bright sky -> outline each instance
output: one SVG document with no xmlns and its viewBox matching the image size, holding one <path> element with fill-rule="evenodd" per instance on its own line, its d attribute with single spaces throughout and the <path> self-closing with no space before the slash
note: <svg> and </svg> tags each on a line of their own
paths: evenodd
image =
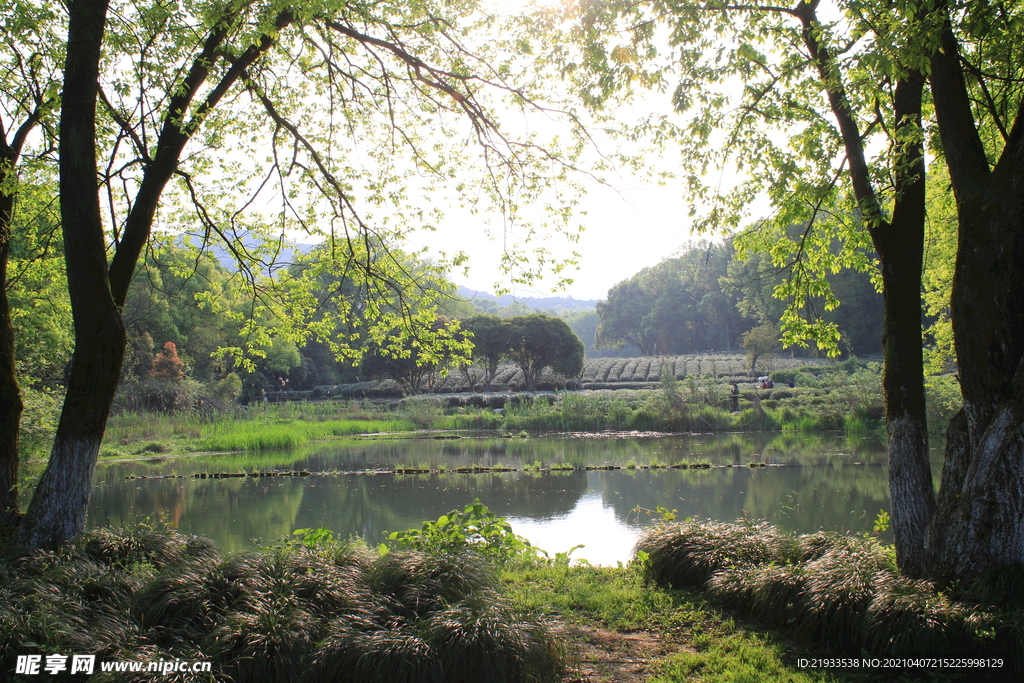
<svg viewBox="0 0 1024 683">
<path fill-rule="evenodd" d="M 581 254 L 579 270 L 569 275 L 575 281 L 561 293 L 544 288 L 528 289 L 520 285 L 512 287 L 513 294 L 520 296 L 571 296 L 577 299 L 605 299 L 610 288 L 641 270 L 675 254 L 690 238 L 685 202 L 678 187 L 656 185 L 629 178 L 620 178 L 611 183 L 615 189 L 595 186 L 580 204 L 587 214 L 583 219 L 585 231 L 576 245 L 556 237 L 545 245 L 558 256 L 568 256 L 574 250 Z M 470 270 L 468 278 L 457 272 L 452 278 L 458 284 L 477 290 L 492 292 L 495 281 L 502 281 L 498 269 L 502 246 L 499 236 L 491 241 L 472 217 L 452 218 L 450 222 L 433 233 L 416 233 L 409 243 L 451 253 L 460 249 L 470 254 Z"/>
<path fill-rule="evenodd" d="M 682 182 L 659 185 L 651 179 L 633 176 L 623 170 L 617 175 L 605 174 L 606 187 L 591 181 L 579 208 L 587 214 L 578 220 L 586 228 L 577 244 L 556 236 L 543 245 L 558 257 L 569 257 L 574 250 L 580 254 L 578 270 L 562 274 L 574 282 L 561 291 L 551 291 L 558 278 L 553 277 L 533 288 L 510 284 L 499 269 L 502 249 L 500 223 L 491 227 L 497 238 L 488 239 L 479 221 L 472 217 L 457 217 L 454 211 L 448 210 L 448 220 L 433 233 L 421 232 L 412 234 L 409 245 L 450 253 L 461 250 L 470 255 L 470 271 L 467 277 L 460 272 L 449 275 L 455 283 L 477 290 L 493 293 L 498 282 L 517 296 L 570 296 L 577 299 L 605 300 L 610 288 L 645 268 L 677 255 L 688 245 L 698 240 L 716 238 L 691 233 L 692 224 Z M 629 123 L 672 113 L 671 93 L 652 91 L 629 103 L 619 103 L 615 113 Z M 672 163 L 676 153 L 669 142 L 663 151 L 648 156 L 652 179 L 659 172 L 680 170 Z M 515 113 L 505 124 L 549 132 L 564 124 L 546 122 L 543 117 Z M 597 139 L 597 151 L 606 158 L 615 151 L 615 143 L 607 139 Z M 724 190 L 735 179 L 724 173 L 718 180 Z M 531 0 L 505 0 L 519 8 Z M 541 4 L 556 4 L 563 0 L 532 0 Z M 625 148 L 627 153 L 636 154 L 635 149 Z M 590 134 L 602 137 L 596 128 Z"/>
</svg>

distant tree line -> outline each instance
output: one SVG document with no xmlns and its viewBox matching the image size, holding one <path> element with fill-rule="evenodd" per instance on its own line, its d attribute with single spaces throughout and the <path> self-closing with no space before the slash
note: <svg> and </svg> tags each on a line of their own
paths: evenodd
<svg viewBox="0 0 1024 683">
<path fill-rule="evenodd" d="M 678 256 L 642 270 L 611 288 L 606 300 L 598 303 L 596 312 L 599 319 L 594 335 L 596 349 L 620 349 L 620 355 L 635 356 L 680 355 L 713 349 L 728 350 L 741 347 L 744 334 L 758 326 L 777 327 L 787 302 L 774 296 L 776 289 L 787 280 L 787 269 L 773 266 L 767 254 L 755 253 L 742 260 L 737 258 L 732 239 L 719 244 L 697 244 Z M 826 276 L 832 292 L 843 304 L 834 309 L 824 296 L 808 297 L 807 314 L 838 324 L 841 336 L 840 347 L 844 352 L 866 355 L 880 352 L 882 347 L 882 300 L 867 273 L 846 270 Z"/>
<path fill-rule="evenodd" d="M 422 305 L 437 306 L 438 320 L 415 336 L 395 341 L 385 333 L 374 338 L 364 332 L 370 312 L 363 287 L 340 275 L 318 274 L 315 289 L 319 311 L 307 325 L 331 325 L 328 333 L 295 340 L 288 326 L 276 326 L 272 315 L 259 306 L 248 280 L 227 266 L 214 254 L 171 242 L 152 247 L 135 274 L 123 312 L 128 345 L 117 406 L 122 409 L 219 409 L 240 401 L 258 401 L 269 393 L 392 378 L 409 393 L 428 392 L 444 372 L 460 372 L 474 390 L 490 390 L 500 363 L 518 364 L 527 386 L 535 388 L 545 367 L 570 381 L 579 375 L 585 357 L 671 355 L 746 347 L 742 340 L 754 328 L 776 326 L 785 304 L 771 293 L 785 277 L 758 254 L 737 261 L 731 240 L 721 244 L 700 244 L 616 284 L 595 310 L 561 310 L 559 317 L 514 301 L 498 308 L 486 297 L 469 301 L 453 296 L 454 284 L 422 297 Z M 40 412 L 54 405 L 43 392 L 60 387 L 70 353 L 70 314 L 59 248 L 43 256 L 30 254 L 34 243 L 25 239 L 11 258 L 19 278 L 9 295 L 19 303 L 17 356 L 26 384 L 31 418 L 42 425 L 48 421 Z M 880 350 L 881 303 L 867 275 L 846 271 L 830 278 L 843 305 L 823 314 L 840 324 L 843 349 L 866 355 Z M 317 261 L 317 251 L 294 255 L 287 267 L 296 278 Z M 332 338 L 365 352 L 361 360 L 338 359 Z M 433 266 L 408 255 L 392 252 L 411 271 L 428 272 Z M 258 350 L 247 364 L 219 350 L 247 346 Z M 48 241 L 54 225 L 41 217 L 33 235 L 36 242 Z M 333 316 L 340 298 L 349 302 L 349 318 Z M 448 338 L 447 352 L 437 353 L 437 335 Z M 405 303 L 417 307 L 417 296 L 406 297 Z"/>
</svg>

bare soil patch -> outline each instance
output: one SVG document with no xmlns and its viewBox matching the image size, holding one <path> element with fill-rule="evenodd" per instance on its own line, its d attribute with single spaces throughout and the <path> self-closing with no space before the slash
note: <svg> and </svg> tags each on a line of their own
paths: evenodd
<svg viewBox="0 0 1024 683">
<path fill-rule="evenodd" d="M 661 634 L 651 631 L 619 632 L 589 625 L 568 625 L 563 627 L 564 636 L 572 641 L 577 665 L 566 679 L 567 683 L 634 683 L 647 680 L 653 663 L 675 652 L 687 649 L 684 645 L 666 641 Z"/>
</svg>

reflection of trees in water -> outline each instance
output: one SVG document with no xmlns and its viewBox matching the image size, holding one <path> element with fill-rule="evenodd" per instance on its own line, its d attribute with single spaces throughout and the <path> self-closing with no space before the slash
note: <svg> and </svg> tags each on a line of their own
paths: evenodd
<svg viewBox="0 0 1024 683">
<path fill-rule="evenodd" d="M 744 516 L 803 531 L 823 529 L 869 529 L 878 509 L 889 507 L 883 449 L 872 441 L 854 442 L 835 437 L 792 433 L 611 438 L 556 437 L 501 439 L 351 441 L 322 443 L 291 451 L 196 458 L 167 458 L 159 462 L 121 463 L 102 467 L 90 509 L 89 524 L 125 524 L 145 518 L 179 520 L 181 530 L 212 536 L 230 551 L 249 547 L 252 537 L 275 540 L 298 528 L 328 526 L 343 536 L 357 535 L 377 544 L 383 532 L 408 529 L 479 498 L 497 514 L 542 519 L 567 515 L 589 490 L 597 491 L 622 521 L 635 506 L 677 508 L 683 516 L 731 521 Z M 367 469 L 384 464 L 467 466 L 476 464 L 520 467 L 539 461 L 544 464 L 673 463 L 682 460 L 744 465 L 727 469 L 693 470 L 687 469 L 408 475 L 342 475 L 322 477 L 252 479 L 124 479 L 126 475 L 283 469 L 331 470 Z M 791 466 L 752 469 L 745 467 L 751 461 L 787 463 Z"/>
<path fill-rule="evenodd" d="M 201 456 L 165 457 L 100 465 L 97 481 L 115 481 L 131 475 L 193 474 L 203 472 L 244 472 L 286 469 L 315 471 L 358 470 L 393 467 L 399 464 L 450 468 L 476 465 L 521 467 L 538 461 L 546 465 L 565 463 L 577 466 L 635 463 L 643 465 L 654 463 L 673 464 L 682 460 L 693 461 L 705 459 L 715 464 L 747 464 L 752 460 L 792 464 L 823 464 L 834 458 L 834 453 L 851 453 L 856 460 L 878 462 L 884 461 L 884 449 L 880 443 L 870 440 L 855 441 L 827 435 L 776 432 L 681 435 L 654 437 L 603 438 L 597 435 L 518 438 L 463 438 L 452 440 L 421 438 L 328 441 L 296 449 Z"/>
<path fill-rule="evenodd" d="M 888 491 L 885 469 L 871 465 L 855 466 L 846 462 L 836 462 L 826 466 L 750 468 L 744 467 L 656 471 L 640 470 L 622 470 L 599 473 L 603 501 L 614 508 L 617 519 L 636 521 L 630 513 L 637 506 L 653 509 L 659 506 L 678 510 L 680 517 L 709 518 L 731 522 L 744 517 L 755 520 L 765 519 L 782 527 L 803 532 L 819 530 L 869 530 L 879 509 L 888 507 Z"/>
<path fill-rule="evenodd" d="M 269 542 L 290 535 L 295 528 L 294 521 L 303 501 L 304 481 L 300 479 L 236 479 L 199 480 L 185 479 L 133 480 L 97 487 L 91 496 L 87 524 L 120 526 L 146 520 L 157 521 L 164 519 L 177 505 L 178 528 L 180 532 L 200 534 L 217 540 L 225 551 L 231 552 L 252 548 L 253 538 Z"/>
<path fill-rule="evenodd" d="M 433 519 L 455 508 L 462 508 L 477 497 L 496 514 L 548 518 L 569 513 L 586 491 L 585 473 L 574 472 L 563 475 L 553 473 L 539 474 L 505 473 L 442 475 L 386 475 L 345 477 L 335 484 L 329 479 L 311 481 L 296 523 L 299 527 L 327 526 L 344 536 L 359 536 L 374 544 L 382 540 L 384 531 L 396 531 L 420 526 L 425 519 Z"/>
</svg>

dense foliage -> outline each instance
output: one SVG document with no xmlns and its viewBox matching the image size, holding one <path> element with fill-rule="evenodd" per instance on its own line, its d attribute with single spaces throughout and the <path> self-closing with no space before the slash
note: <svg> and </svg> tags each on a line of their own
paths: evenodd
<svg viewBox="0 0 1024 683">
<path fill-rule="evenodd" d="M 788 278 L 784 269 L 776 267 L 761 252 L 738 257 L 730 238 L 723 245 L 707 244 L 693 246 L 677 257 L 666 259 L 657 265 L 643 270 L 609 290 L 607 299 L 596 306 L 600 322 L 595 333 L 598 347 L 618 347 L 623 355 L 679 355 L 714 349 L 733 349 L 740 345 L 741 334 L 759 324 L 770 324 L 777 329 L 783 318 L 785 300 L 775 297 Z M 806 306 L 821 313 L 825 320 L 838 326 L 843 351 L 863 355 L 881 352 L 881 295 L 876 292 L 868 274 L 851 270 L 829 275 L 828 280 L 842 302 L 840 307 L 825 312 L 822 297 L 808 299 Z"/>
</svg>

